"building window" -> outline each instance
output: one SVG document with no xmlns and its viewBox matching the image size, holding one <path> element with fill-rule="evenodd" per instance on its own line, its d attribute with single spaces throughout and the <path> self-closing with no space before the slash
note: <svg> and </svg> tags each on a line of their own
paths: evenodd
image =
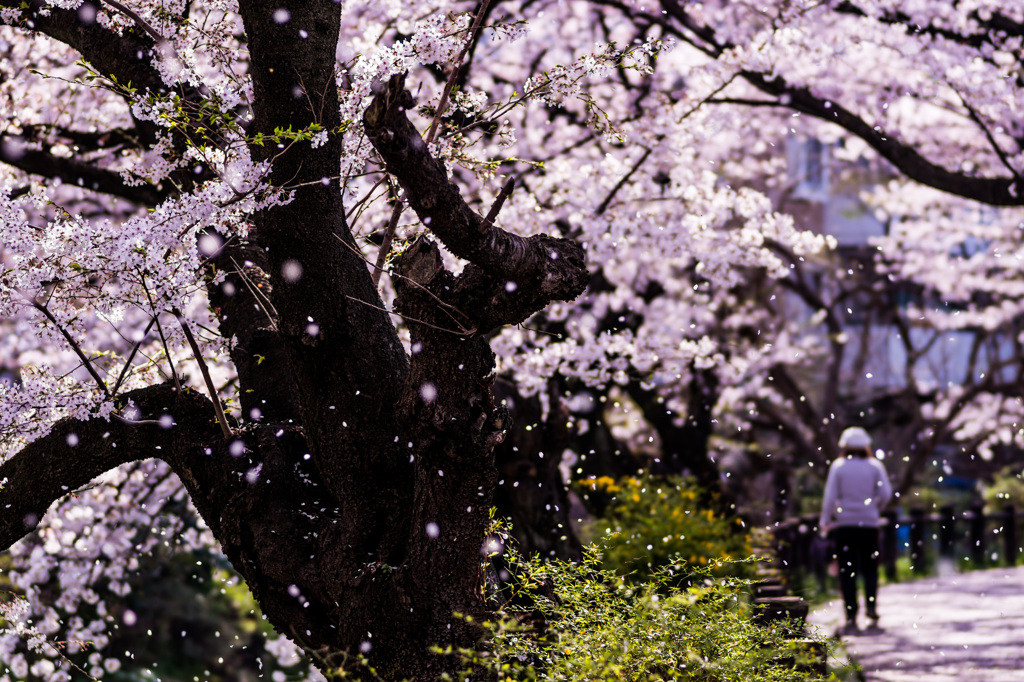
<svg viewBox="0 0 1024 682">
<path fill-rule="evenodd" d="M 829 146 L 815 138 L 801 138 L 792 136 L 787 139 L 787 150 L 789 174 L 793 187 L 792 197 L 800 199 L 822 201 L 828 197 L 829 171 Z"/>
</svg>

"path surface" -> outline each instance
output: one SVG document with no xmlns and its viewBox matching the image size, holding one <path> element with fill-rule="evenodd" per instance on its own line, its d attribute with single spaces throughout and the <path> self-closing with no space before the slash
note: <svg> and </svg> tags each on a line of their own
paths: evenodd
<svg viewBox="0 0 1024 682">
<path fill-rule="evenodd" d="M 878 599 L 880 619 L 878 630 L 863 629 L 855 635 L 843 635 L 841 640 L 852 660 L 860 665 L 868 682 L 1024 682 L 1024 567 L 1008 569 L 992 569 L 881 586 Z M 837 599 L 811 612 L 809 622 L 831 636 L 844 620 L 841 601 Z"/>
</svg>

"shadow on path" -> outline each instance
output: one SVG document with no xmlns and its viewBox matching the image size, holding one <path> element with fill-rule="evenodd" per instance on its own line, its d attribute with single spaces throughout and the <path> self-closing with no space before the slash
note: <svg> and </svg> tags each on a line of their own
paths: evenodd
<svg viewBox="0 0 1024 682">
<path fill-rule="evenodd" d="M 854 635 L 843 635 L 841 639 L 852 660 L 860 665 L 868 682 L 1024 682 L 1024 567 L 995 569 L 924 579 L 913 582 L 885 585 L 880 588 L 878 601 L 881 618 L 878 629 L 864 628 Z M 808 621 L 830 636 L 837 632 L 844 619 L 841 601 L 837 599 L 812 611 Z"/>
</svg>

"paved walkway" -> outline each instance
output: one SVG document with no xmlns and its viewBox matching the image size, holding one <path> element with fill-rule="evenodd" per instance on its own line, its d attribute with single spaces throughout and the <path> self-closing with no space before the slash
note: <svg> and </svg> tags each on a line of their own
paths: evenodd
<svg viewBox="0 0 1024 682">
<path fill-rule="evenodd" d="M 855 635 L 845 635 L 840 639 L 851 659 L 860 665 L 867 682 L 1024 682 L 1024 566 L 1010 569 L 996 569 L 928 578 L 912 582 L 882 585 L 878 599 L 881 618 L 878 629 L 863 629 Z M 812 611 L 808 621 L 830 635 L 835 634 L 843 620 L 841 601 L 837 599 Z"/>
</svg>

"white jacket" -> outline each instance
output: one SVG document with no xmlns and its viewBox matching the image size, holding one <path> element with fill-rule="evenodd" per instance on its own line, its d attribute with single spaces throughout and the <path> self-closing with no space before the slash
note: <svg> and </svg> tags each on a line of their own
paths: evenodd
<svg viewBox="0 0 1024 682">
<path fill-rule="evenodd" d="M 827 479 L 819 524 L 819 528 L 824 529 L 829 526 L 853 526 L 878 527 L 880 523 L 880 511 L 892 496 L 892 489 L 885 469 L 881 462 L 873 457 L 841 457 L 832 463 Z"/>
</svg>

